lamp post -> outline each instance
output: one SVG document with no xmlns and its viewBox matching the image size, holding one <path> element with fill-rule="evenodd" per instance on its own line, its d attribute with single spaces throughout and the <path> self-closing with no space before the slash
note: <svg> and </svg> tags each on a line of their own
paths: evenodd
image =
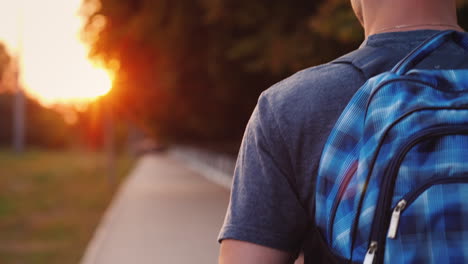
<svg viewBox="0 0 468 264">
<path fill-rule="evenodd" d="M 25 140 L 25 97 L 20 82 L 20 77 L 21 59 L 23 44 L 23 1 L 20 1 L 20 4 L 18 12 L 18 47 L 16 61 L 14 69 L 14 94 L 13 117 L 13 147 L 14 151 L 18 154 L 24 152 Z"/>
<path fill-rule="evenodd" d="M 19 56 L 18 56 L 14 74 L 15 78 L 14 100 L 13 119 L 13 148 L 15 153 L 19 154 L 24 152 L 25 140 L 25 99 L 23 91 L 20 84 L 20 77 L 19 79 L 20 69 Z"/>
<path fill-rule="evenodd" d="M 112 104 L 109 100 L 104 100 L 104 129 L 105 149 L 107 160 L 108 180 L 111 187 L 115 186 L 117 181 L 116 176 L 116 152 L 114 140 L 115 140 L 114 135 L 114 117 L 113 113 Z"/>
</svg>

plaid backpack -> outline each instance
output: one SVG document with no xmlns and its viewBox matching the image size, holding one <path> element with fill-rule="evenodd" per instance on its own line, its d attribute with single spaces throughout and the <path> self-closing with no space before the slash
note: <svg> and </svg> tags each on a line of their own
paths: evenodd
<svg viewBox="0 0 468 264">
<path fill-rule="evenodd" d="M 316 225 L 338 263 L 468 263 L 468 70 L 417 70 L 412 68 L 449 39 L 468 49 L 468 36 L 452 31 L 443 31 L 427 40 L 394 67 L 392 71 L 383 73 L 368 80 L 353 97 L 339 118 L 327 141 L 321 158 L 317 181 L 316 200 Z"/>
</svg>

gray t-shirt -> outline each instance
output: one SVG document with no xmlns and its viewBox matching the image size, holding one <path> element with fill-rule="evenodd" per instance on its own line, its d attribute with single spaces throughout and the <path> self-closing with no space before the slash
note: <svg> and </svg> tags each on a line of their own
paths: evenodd
<svg viewBox="0 0 468 264">
<path fill-rule="evenodd" d="M 320 237 L 314 228 L 315 182 L 318 166 L 323 146 L 338 117 L 356 91 L 367 79 L 384 71 L 390 70 L 396 63 L 423 41 L 437 32 L 430 30 L 386 33 L 369 36 L 359 49 L 330 63 L 306 69 L 280 82 L 262 93 L 246 129 L 236 165 L 230 204 L 219 239 L 236 239 L 291 252 L 304 250 L 306 262 L 322 263 L 325 257 L 320 249 Z M 453 42 L 448 42 L 422 62 L 417 68 L 468 68 L 468 52 Z"/>
</svg>

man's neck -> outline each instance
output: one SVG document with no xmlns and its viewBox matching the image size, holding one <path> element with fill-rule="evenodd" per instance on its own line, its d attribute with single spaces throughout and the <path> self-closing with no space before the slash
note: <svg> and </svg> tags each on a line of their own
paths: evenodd
<svg viewBox="0 0 468 264">
<path fill-rule="evenodd" d="M 371 31 L 370 33 L 365 35 L 370 35 L 382 33 L 393 32 L 411 31 L 416 30 L 454 30 L 463 32 L 464 30 L 457 24 L 435 23 L 425 23 L 421 24 L 400 24 L 386 27 Z"/>
<path fill-rule="evenodd" d="M 454 2 L 450 1 L 427 1 L 422 2 L 417 0 L 407 1 L 409 0 L 395 0 L 391 1 L 374 1 L 381 4 L 373 6 L 371 4 L 364 7 L 364 25 L 366 36 L 381 33 L 430 29 L 435 30 L 453 30 L 464 31 L 458 26 L 456 14 L 456 8 Z"/>
</svg>

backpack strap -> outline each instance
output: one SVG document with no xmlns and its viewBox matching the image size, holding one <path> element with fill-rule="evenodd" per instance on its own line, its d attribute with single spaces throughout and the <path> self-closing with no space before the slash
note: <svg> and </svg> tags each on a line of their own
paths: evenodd
<svg viewBox="0 0 468 264">
<path fill-rule="evenodd" d="M 468 51 L 468 37 L 465 36 L 457 32 L 452 30 L 448 30 L 437 33 L 429 38 L 421 44 L 411 52 L 392 69 L 392 72 L 399 75 L 403 75 L 419 63 L 430 54 L 438 48 L 444 43 L 452 37 L 455 41 L 457 43 Z"/>
<path fill-rule="evenodd" d="M 394 52 L 389 48 L 380 47 L 378 48 L 370 46 L 362 46 L 362 47 L 336 59 L 331 62 L 333 64 L 347 64 L 352 66 L 360 71 L 363 75 L 364 79 L 368 79 L 382 72 L 387 71 L 393 67 L 397 61 L 390 59 L 392 58 L 391 54 Z"/>
</svg>

